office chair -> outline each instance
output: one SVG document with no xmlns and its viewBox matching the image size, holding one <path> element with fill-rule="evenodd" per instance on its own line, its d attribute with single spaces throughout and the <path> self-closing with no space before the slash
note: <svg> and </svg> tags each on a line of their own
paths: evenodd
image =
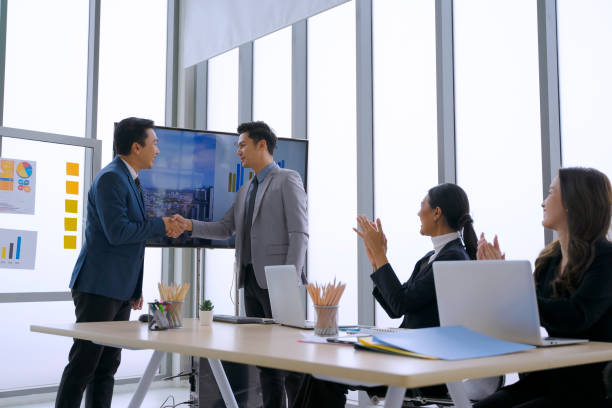
<svg viewBox="0 0 612 408">
<path fill-rule="evenodd" d="M 404 399 L 403 408 L 415 408 L 433 404 L 440 407 L 453 406 L 454 404 L 447 392 L 446 388 L 443 384 L 442 386 L 435 386 L 412 390 L 408 389 Z M 503 387 L 505 378 L 503 375 L 496 377 L 490 377 L 479 379 L 471 379 L 463 381 L 467 396 L 472 402 L 476 402 L 485 398 Z M 368 396 L 372 404 L 375 405 L 384 400 L 384 396 L 386 392 L 386 387 L 377 387 L 374 389 L 368 389 Z"/>
<path fill-rule="evenodd" d="M 497 376 L 495 377 L 489 377 L 478 379 L 468 379 L 463 381 L 464 386 L 467 397 L 474 403 L 485 398 L 497 391 L 504 385 L 505 376 Z M 415 395 L 411 397 L 407 395 L 404 400 L 404 408 L 417 407 L 434 404 L 442 407 L 455 405 L 447 393 L 440 395 L 429 395 L 426 388 L 424 393 L 420 393 L 417 389 Z"/>
</svg>

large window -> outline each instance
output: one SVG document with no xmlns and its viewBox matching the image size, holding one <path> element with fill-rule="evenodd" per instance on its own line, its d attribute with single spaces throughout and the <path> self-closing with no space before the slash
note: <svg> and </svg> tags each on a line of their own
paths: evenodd
<svg viewBox="0 0 612 408">
<path fill-rule="evenodd" d="M 21 0 L 8 2 L 4 120 L 4 126 L 84 137 L 87 73 L 88 17 L 89 5 L 87 1 L 77 0 Z"/>
<path fill-rule="evenodd" d="M 485 231 L 490 239 L 497 233 L 503 250 L 507 252 L 507 258 L 535 260 L 544 243 L 541 223 L 542 215 L 540 205 L 542 200 L 541 149 L 539 110 L 537 3 L 530 0 L 505 1 L 501 0 L 456 0 L 454 4 L 456 131 L 457 165 L 457 181 L 466 191 L 469 197 L 476 231 Z"/>
<path fill-rule="evenodd" d="M 254 43 L 253 92 L 253 120 L 262 120 L 270 125 L 278 137 L 291 137 L 291 99 L 292 83 L 291 79 L 292 37 L 292 27 L 290 26 L 253 42 Z"/>
<path fill-rule="evenodd" d="M 235 132 L 238 124 L 238 63 L 239 49 L 235 49 L 208 60 L 208 80 L 207 129 L 212 130 L 230 132 Z M 215 312 L 223 314 L 234 314 L 234 260 L 235 251 L 231 249 L 206 249 L 205 254 L 205 265 L 204 298 L 211 299 L 215 307 Z"/>
<path fill-rule="evenodd" d="M 388 257 L 401 282 L 408 280 L 417 260 L 432 248 L 431 240 L 419 235 L 420 223 L 417 213 L 422 199 L 429 188 L 437 184 L 436 78 L 435 27 L 435 3 L 428 0 L 411 1 L 395 0 L 373 3 L 374 134 L 375 214 L 380 217 L 388 240 Z M 376 325 L 381 326 L 398 326 L 401 321 L 392 321 L 377 302 L 376 307 Z"/>
<path fill-rule="evenodd" d="M 357 323 L 357 238 L 352 228 L 355 224 L 357 207 L 356 198 L 356 94 L 355 3 L 351 1 L 312 18 L 308 19 L 308 129 L 309 151 L 308 185 L 309 207 L 309 231 L 308 272 L 310 281 L 325 283 L 338 279 L 348 283 L 340 304 L 339 315 L 340 323 Z"/>
<path fill-rule="evenodd" d="M 163 0 L 132 0 L 115 2 L 101 1 L 99 69 L 99 97 L 97 139 L 103 140 L 102 165 L 107 164 L 112 158 L 112 146 L 114 123 L 131 116 L 152 119 L 159 125 L 164 125 L 165 103 L 167 2 Z"/>
<path fill-rule="evenodd" d="M 163 0 L 132 0 L 117 2 L 101 1 L 100 32 L 99 78 L 99 95 L 97 136 L 102 142 L 102 167 L 112 159 L 112 146 L 114 123 L 131 116 L 148 118 L 154 120 L 156 124 L 164 125 L 165 101 L 167 10 L 167 2 Z M 161 281 L 161 248 L 148 248 L 145 253 L 143 288 L 144 303 L 159 298 L 157 283 Z M 150 356 L 150 351 L 131 351 L 125 350 L 123 354 L 117 377 L 140 375 Z M 137 318 L 142 311 L 134 311 L 131 319 Z M 134 22 L 146 22 L 146 24 L 138 24 Z"/>
<path fill-rule="evenodd" d="M 612 163 L 610 159 L 612 148 L 608 119 L 612 114 L 612 107 L 609 102 L 612 91 L 612 52 L 609 45 L 612 40 L 612 27 L 609 22 L 612 17 L 612 3 L 605 0 L 587 0 L 579 2 L 559 0 L 557 5 L 558 27 L 559 73 L 563 166 L 585 166 L 594 167 L 606 173 L 608 177 L 612 177 Z"/>
</svg>

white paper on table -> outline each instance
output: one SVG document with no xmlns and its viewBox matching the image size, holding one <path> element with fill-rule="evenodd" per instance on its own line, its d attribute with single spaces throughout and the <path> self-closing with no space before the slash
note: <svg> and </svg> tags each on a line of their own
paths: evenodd
<svg viewBox="0 0 612 408">
<path fill-rule="evenodd" d="M 329 344 L 334 344 L 332 343 L 327 342 L 327 337 L 318 336 L 313 334 L 311 333 L 313 332 L 301 332 L 302 337 L 303 338 L 297 341 L 302 342 L 308 343 Z"/>
</svg>

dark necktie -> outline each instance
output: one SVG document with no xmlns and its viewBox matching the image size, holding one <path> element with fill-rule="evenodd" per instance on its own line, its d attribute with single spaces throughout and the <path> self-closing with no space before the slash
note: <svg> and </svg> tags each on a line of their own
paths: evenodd
<svg viewBox="0 0 612 408">
<path fill-rule="evenodd" d="M 135 183 L 138 191 L 140 195 L 140 198 L 143 199 L 143 194 L 140 181 L 138 177 L 137 176 L 134 180 Z"/>
<path fill-rule="evenodd" d="M 252 263 L 251 254 L 251 228 L 253 217 L 254 208 L 258 186 L 259 182 L 257 177 L 253 177 L 252 186 L 249 192 L 249 196 L 247 212 L 245 221 L 244 236 L 244 245 L 243 254 L 242 258 L 244 266 Z"/>
</svg>

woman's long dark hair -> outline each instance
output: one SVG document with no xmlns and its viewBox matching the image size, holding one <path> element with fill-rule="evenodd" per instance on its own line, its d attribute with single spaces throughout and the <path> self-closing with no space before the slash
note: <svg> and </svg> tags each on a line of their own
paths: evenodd
<svg viewBox="0 0 612 408">
<path fill-rule="evenodd" d="M 473 221 L 470 215 L 469 201 L 467 195 L 463 189 L 455 184 L 449 183 L 445 183 L 432 188 L 428 192 L 429 204 L 432 209 L 439 207 L 450 228 L 461 233 L 462 232 L 463 239 L 466 250 L 471 259 L 476 259 L 477 247 L 477 239 L 476 234 L 473 228 Z"/>
<path fill-rule="evenodd" d="M 591 265 L 595 256 L 595 245 L 597 241 L 605 239 L 609 229 L 612 212 L 612 189 L 608 177 L 596 169 L 575 167 L 560 169 L 558 173 L 562 204 L 567 213 L 567 219 L 569 232 L 568 253 L 568 260 L 563 271 L 559 270 L 552 283 L 554 296 L 567 296 L 573 293 L 581 283 L 585 272 Z M 557 257 L 562 253 L 558 239 L 546 247 L 540 254 L 535 263 L 535 279 L 546 270 L 552 258 Z"/>
</svg>

